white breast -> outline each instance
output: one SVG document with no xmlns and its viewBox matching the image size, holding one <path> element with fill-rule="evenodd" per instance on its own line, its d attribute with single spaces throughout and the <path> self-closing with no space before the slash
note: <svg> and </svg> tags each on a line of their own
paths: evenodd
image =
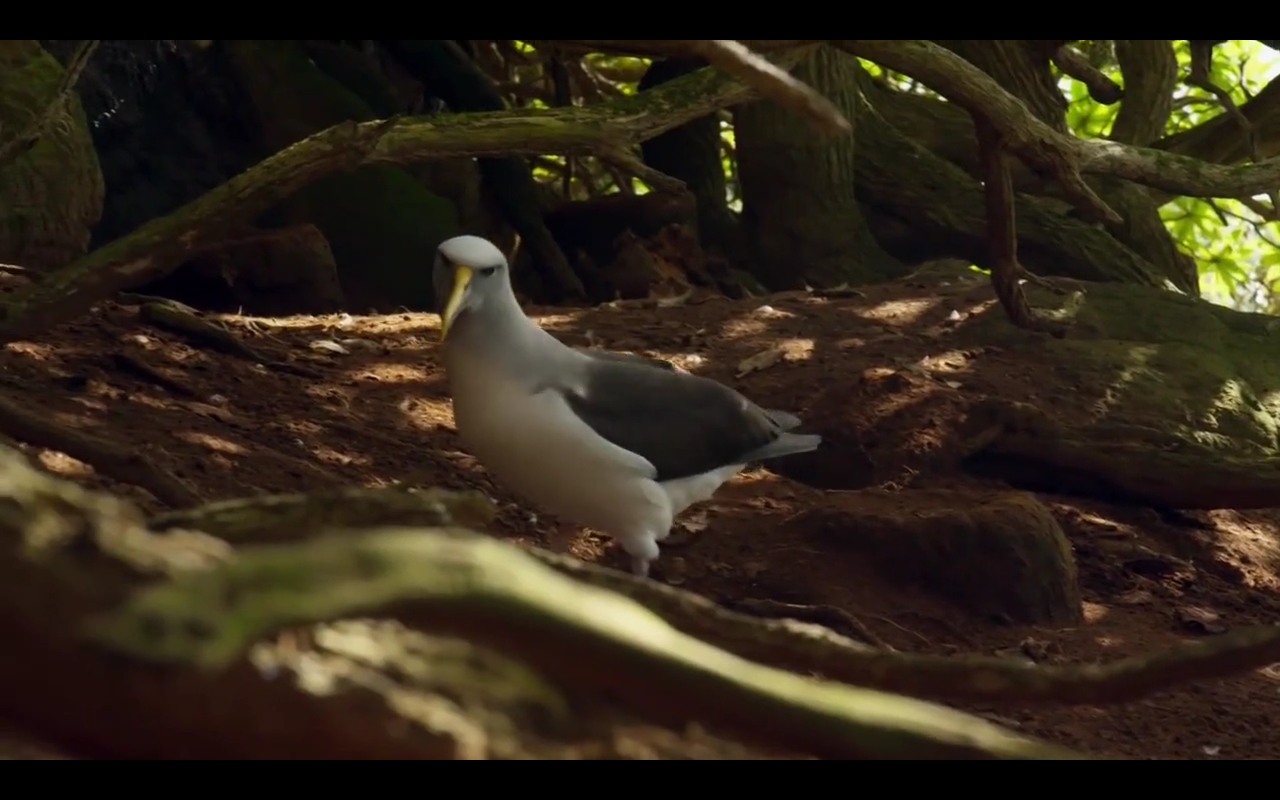
<svg viewBox="0 0 1280 800">
<path fill-rule="evenodd" d="M 460 375 L 451 375 L 455 421 L 464 445 L 497 480 L 543 510 L 613 535 L 626 535 L 633 526 L 664 527 L 656 536 L 664 535 L 671 519 L 670 503 L 664 491 L 651 479 L 657 472 L 649 461 L 601 438 L 573 413 L 559 393 L 550 390 L 531 395 L 527 387 L 516 386 L 491 373 Z"/>
</svg>

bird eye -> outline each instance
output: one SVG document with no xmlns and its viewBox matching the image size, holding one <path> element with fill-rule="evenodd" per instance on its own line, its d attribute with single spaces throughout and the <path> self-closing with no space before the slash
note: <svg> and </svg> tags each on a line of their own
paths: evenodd
<svg viewBox="0 0 1280 800">
<path fill-rule="evenodd" d="M 488 277 L 493 275 L 497 271 L 497 267 L 491 267 L 478 270 L 481 277 Z"/>
</svg>

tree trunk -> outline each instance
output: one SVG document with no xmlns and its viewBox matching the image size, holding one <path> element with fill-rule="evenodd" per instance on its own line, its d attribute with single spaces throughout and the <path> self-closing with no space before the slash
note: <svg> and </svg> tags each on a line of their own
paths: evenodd
<svg viewBox="0 0 1280 800">
<path fill-rule="evenodd" d="M 987 73 L 1011 93 L 1023 100 L 1036 116 L 1056 130 L 1066 132 L 1066 103 L 1052 76 L 1049 51 L 1038 40 L 938 40 L 937 43 L 952 50 Z M 1089 179 L 1090 184 L 1108 204 L 1124 218 L 1124 228 L 1109 231 L 1112 235 L 1153 264 L 1165 278 L 1181 289 L 1198 296 L 1198 273 L 1194 261 L 1178 249 L 1159 215 L 1157 204 L 1148 190 L 1123 180 L 1102 177 Z M 1134 112 L 1130 109 L 1125 115 L 1131 120 Z M 1159 113 L 1157 108 L 1142 112 Z M 1138 102 L 1127 97 L 1124 102 Z"/>
<path fill-rule="evenodd" d="M 770 289 L 800 288 L 806 283 L 823 286 L 883 280 L 905 272 L 904 266 L 881 248 L 864 219 L 854 194 L 854 134 L 830 138 L 814 130 L 812 125 L 796 115 L 783 112 L 767 100 L 741 105 L 734 110 L 738 165 L 743 198 L 743 229 L 754 260 L 753 273 Z M 854 57 L 824 46 L 795 68 L 794 75 L 828 97 L 855 124 L 858 64 Z"/>
<path fill-rule="evenodd" d="M 719 114 L 710 114 L 642 143 L 641 147 L 644 161 L 647 165 L 685 182 L 695 198 L 699 239 L 704 248 L 718 248 L 732 263 L 740 263 L 744 256 L 740 227 L 737 220 L 727 206 L 725 171 L 721 160 L 720 119 Z M 699 59 L 673 59 L 654 61 L 639 83 L 638 89 L 642 91 L 667 82 L 705 66 Z"/>
</svg>

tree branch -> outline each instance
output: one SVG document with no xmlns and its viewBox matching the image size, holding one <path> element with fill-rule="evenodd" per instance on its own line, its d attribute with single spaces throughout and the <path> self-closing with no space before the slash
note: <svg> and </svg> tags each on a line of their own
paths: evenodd
<svg viewBox="0 0 1280 800">
<path fill-rule="evenodd" d="M 1158 139 L 1163 134 L 1172 110 L 1172 102 L 1178 76 L 1178 67 L 1172 40 L 1115 40 L 1115 52 L 1125 80 L 1124 98 L 1110 133 L 1110 138 L 1118 142 L 1146 146 Z"/>
<path fill-rule="evenodd" d="M 0 169 L 35 145 L 55 118 L 64 107 L 81 74 L 99 43 L 99 40 L 82 40 L 63 69 L 63 76 L 43 111 L 37 115 L 27 127 L 21 130 L 9 141 L 0 143 Z"/>
<path fill-rule="evenodd" d="M 735 40 L 679 40 L 688 47 L 688 54 L 701 58 L 757 90 L 761 96 L 810 119 L 822 131 L 829 134 L 844 134 L 852 131 L 852 126 L 835 105 L 827 98 Z"/>
<path fill-rule="evenodd" d="M 1033 116 L 1022 102 L 1003 89 L 995 80 L 952 52 L 924 40 L 836 40 L 835 45 L 918 80 L 969 111 L 991 120 L 1016 156 L 1033 169 L 1061 181 L 1070 201 L 1090 218 L 1118 225 L 1121 221 L 1080 178 L 1082 173 L 1114 176 L 1175 194 L 1199 197 L 1246 197 L 1266 193 L 1280 184 L 1280 157 L 1245 166 L 1218 166 L 1156 150 L 1099 140 L 1083 140 L 1057 132 Z"/>
<path fill-rule="evenodd" d="M 251 218 L 323 175 L 368 164 L 398 164 L 463 156 L 532 155 L 550 152 L 614 156 L 644 141 L 718 109 L 754 98 L 756 91 L 715 70 L 705 69 L 636 95 L 585 108 L 510 111 L 340 124 L 296 143 L 163 218 L 154 220 L 5 299 L 4 317 L 0 321 L 0 341 L 9 341 L 38 332 L 83 312 L 109 295 L 164 276 L 201 247 L 219 238 L 224 230 Z M 782 65 L 794 64 L 800 54 L 784 54 L 778 58 Z"/>
<path fill-rule="evenodd" d="M 1101 104 L 1110 105 L 1120 101 L 1126 92 L 1114 81 L 1091 64 L 1085 55 L 1071 45 L 1063 45 L 1057 49 L 1052 59 L 1054 64 L 1064 73 L 1080 82 L 1086 86 L 1092 99 Z"/>
</svg>

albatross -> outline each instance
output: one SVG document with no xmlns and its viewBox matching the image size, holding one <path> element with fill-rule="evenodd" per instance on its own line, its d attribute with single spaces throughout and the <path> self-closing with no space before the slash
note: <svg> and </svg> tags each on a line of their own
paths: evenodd
<svg viewBox="0 0 1280 800">
<path fill-rule="evenodd" d="M 567 347 L 525 315 L 513 292 L 507 259 L 491 241 L 475 236 L 457 236 L 439 245 L 432 272 L 437 301 L 442 303 L 440 337 L 456 425 L 462 444 L 500 483 L 544 511 L 611 536 L 629 553 L 633 573 L 645 577 L 678 513 L 707 498 L 749 463 L 816 449 L 822 437 L 791 432 L 801 421 L 790 413 L 763 409 L 729 387 L 707 378 L 665 368 L 638 356 Z"/>
</svg>

